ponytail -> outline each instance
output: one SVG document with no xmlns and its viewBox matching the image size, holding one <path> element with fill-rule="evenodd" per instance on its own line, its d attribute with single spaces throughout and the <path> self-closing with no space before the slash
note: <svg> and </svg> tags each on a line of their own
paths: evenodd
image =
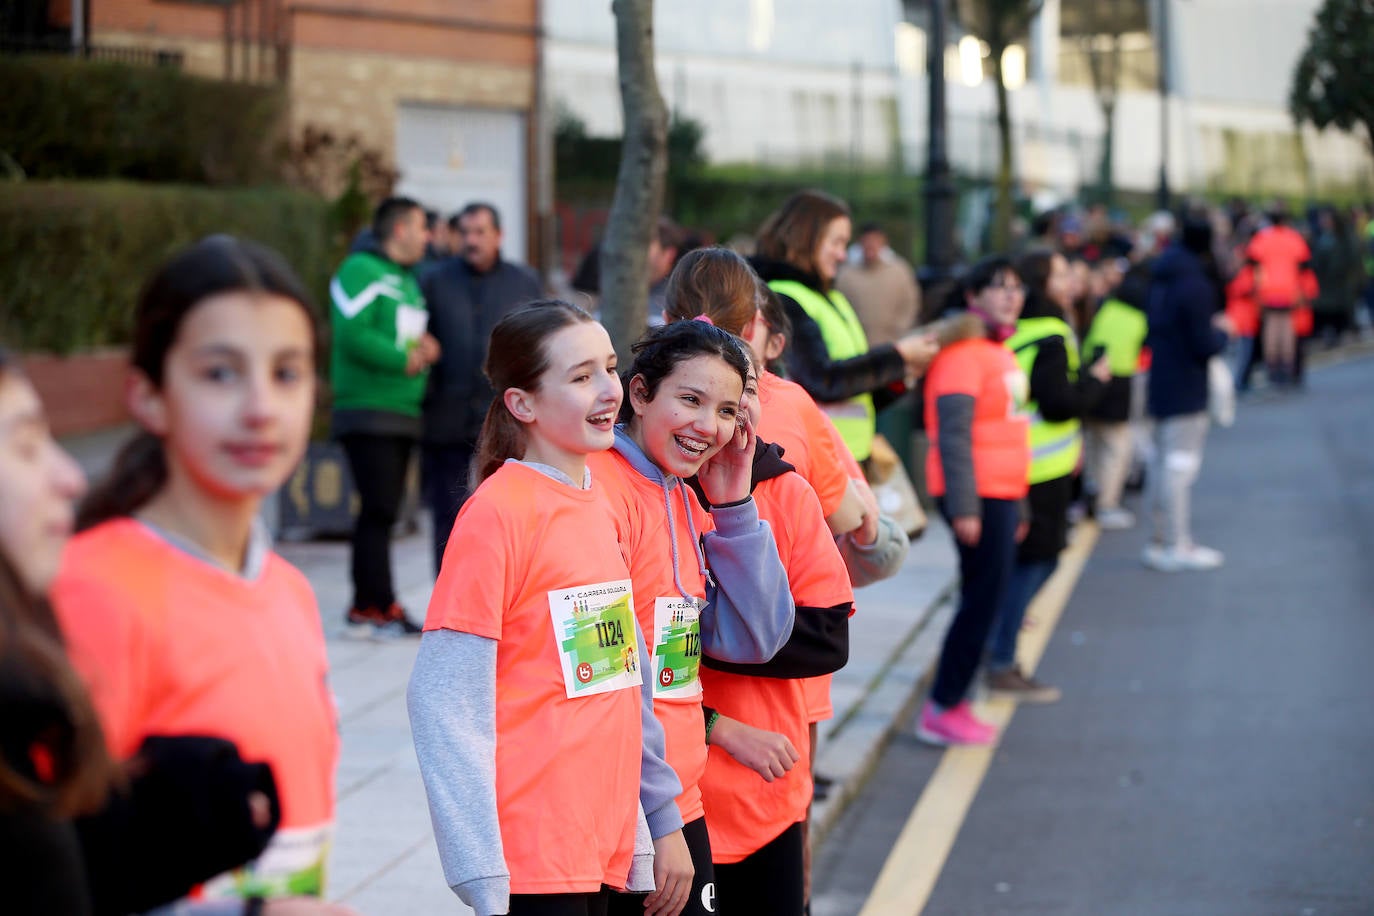
<svg viewBox="0 0 1374 916">
<path fill-rule="evenodd" d="M 162 489 L 168 478 L 168 470 L 162 440 L 151 433 L 144 431 L 135 435 L 119 451 L 107 476 L 92 488 L 77 510 L 76 530 L 83 531 L 111 519 L 133 515 Z"/>
<path fill-rule="evenodd" d="M 527 444 L 527 436 L 523 425 L 509 412 L 504 403 L 502 393 L 498 392 L 497 396 L 489 406 L 477 444 L 469 476 L 469 492 L 473 491 L 484 481 L 499 469 L 507 459 L 523 457 Z"/>
</svg>

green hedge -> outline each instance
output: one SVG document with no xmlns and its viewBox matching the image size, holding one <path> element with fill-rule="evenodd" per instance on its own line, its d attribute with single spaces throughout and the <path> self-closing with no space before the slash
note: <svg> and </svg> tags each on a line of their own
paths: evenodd
<svg viewBox="0 0 1374 916">
<path fill-rule="evenodd" d="M 83 348 L 127 343 L 132 307 L 148 274 L 174 250 L 210 234 L 225 232 L 260 241 L 281 251 L 319 298 L 326 292 L 328 279 L 344 253 L 330 228 L 329 203 L 302 192 L 279 190 L 221 190 L 115 182 L 0 182 L 0 314 L 0 341 L 15 349 L 64 353 Z"/>
<path fill-rule="evenodd" d="M 10 157 L 30 179 L 128 179 L 210 185 L 255 185 L 276 178 L 286 103 L 285 90 L 187 76 L 176 70 L 48 56 L 0 56 L 0 82 L 5 97 L 0 107 L 0 153 Z"/>
</svg>

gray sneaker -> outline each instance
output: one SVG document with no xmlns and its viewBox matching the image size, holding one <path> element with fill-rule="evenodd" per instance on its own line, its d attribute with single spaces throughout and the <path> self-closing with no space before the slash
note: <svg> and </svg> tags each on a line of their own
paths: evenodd
<svg viewBox="0 0 1374 916">
<path fill-rule="evenodd" d="M 1021 702 L 1047 704 L 1061 700 L 1062 693 L 1059 688 L 1044 683 L 1024 674 L 1018 664 L 1011 668 L 996 672 L 988 672 L 985 681 L 991 695 Z"/>
</svg>

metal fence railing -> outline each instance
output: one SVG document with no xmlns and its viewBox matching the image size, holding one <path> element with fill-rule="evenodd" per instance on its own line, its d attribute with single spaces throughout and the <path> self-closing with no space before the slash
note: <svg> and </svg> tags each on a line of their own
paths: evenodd
<svg viewBox="0 0 1374 916">
<path fill-rule="evenodd" d="M 116 45 L 95 45 L 73 46 L 65 36 L 47 38 L 0 36 L 0 55 L 37 54 L 51 54 L 66 55 L 85 59 L 121 63 L 138 66 L 153 66 L 180 69 L 184 63 L 184 53 L 178 50 Z"/>
</svg>

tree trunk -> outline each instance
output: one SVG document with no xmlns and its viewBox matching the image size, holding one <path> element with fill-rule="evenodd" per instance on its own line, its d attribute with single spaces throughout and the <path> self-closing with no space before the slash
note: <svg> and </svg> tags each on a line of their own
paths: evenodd
<svg viewBox="0 0 1374 916">
<path fill-rule="evenodd" d="M 601 318 L 623 363 L 628 366 L 631 345 L 647 327 L 648 246 L 662 206 L 666 169 L 667 110 L 659 91 L 654 64 L 653 29 L 653 0 L 613 0 L 612 7 L 616 20 L 619 79 L 624 125 L 624 136 L 614 198 L 600 253 Z"/>
<path fill-rule="evenodd" d="M 997 106 L 997 124 L 1000 156 L 996 188 L 996 199 L 991 238 L 993 252 L 1004 253 L 1009 249 L 1011 237 L 1011 225 L 1013 213 L 1012 178 L 1013 169 L 1012 132 L 1009 109 L 1009 97 L 1003 78 L 1001 55 L 1005 49 L 1003 43 L 989 41 Z"/>
</svg>

